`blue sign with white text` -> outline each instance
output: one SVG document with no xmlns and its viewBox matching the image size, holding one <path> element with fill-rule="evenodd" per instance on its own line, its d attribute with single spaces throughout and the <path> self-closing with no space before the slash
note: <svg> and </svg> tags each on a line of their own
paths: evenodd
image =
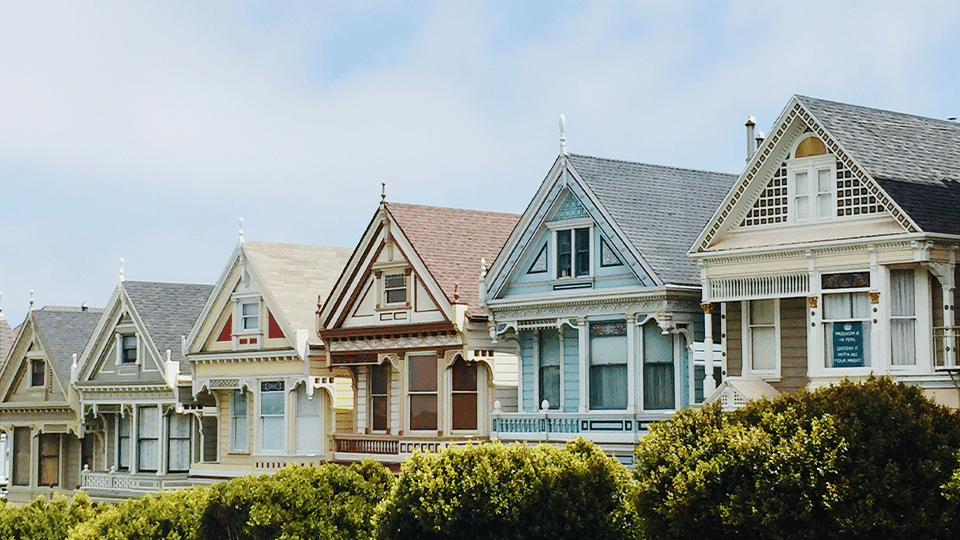
<svg viewBox="0 0 960 540">
<path fill-rule="evenodd" d="M 864 367 L 864 343 L 862 322 L 839 322 L 833 324 L 832 340 L 833 344 L 833 367 Z"/>
</svg>

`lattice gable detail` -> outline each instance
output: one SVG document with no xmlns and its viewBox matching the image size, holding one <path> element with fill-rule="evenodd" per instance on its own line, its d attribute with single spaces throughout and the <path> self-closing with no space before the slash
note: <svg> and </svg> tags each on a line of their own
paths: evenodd
<svg viewBox="0 0 960 540">
<path fill-rule="evenodd" d="M 735 185 L 731 196 L 712 222 L 697 251 L 705 251 L 727 221 L 742 223 L 752 207 L 737 209 L 739 202 L 753 191 L 749 188 L 768 160 L 784 153 L 775 151 L 795 121 L 803 121 L 824 143 L 827 149 L 851 174 L 850 179 L 856 178 L 868 193 L 876 198 L 877 204 L 891 214 L 897 222 L 909 232 L 918 232 L 910 219 L 867 174 L 855 159 L 846 152 L 799 102 L 795 102 L 790 111 L 786 113 L 775 131 L 767 137 L 763 150 L 756 153 L 749 171 L 741 175 L 740 181 Z"/>
</svg>

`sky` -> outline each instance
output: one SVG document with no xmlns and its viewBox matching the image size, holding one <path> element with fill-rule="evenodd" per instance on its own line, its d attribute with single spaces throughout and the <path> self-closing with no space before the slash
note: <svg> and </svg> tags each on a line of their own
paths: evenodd
<svg viewBox="0 0 960 540">
<path fill-rule="evenodd" d="M 128 280 L 215 284 L 236 244 L 241 216 L 246 240 L 354 247 L 377 208 L 384 182 L 388 201 L 522 213 L 559 153 L 558 115 L 565 114 L 567 147 L 571 153 L 740 174 L 746 159 L 744 122 L 753 114 L 759 130 L 768 131 L 793 93 L 936 118 L 960 117 L 960 3 L 947 1 L 702 2 L 682 0 L 659 2 L 256 2 L 239 0 L 195 2 L 70 1 L 31 2 L 0 0 L 0 304 L 12 327 L 24 320 L 33 289 L 36 305 L 105 305 L 117 283 L 121 259 Z"/>
</svg>

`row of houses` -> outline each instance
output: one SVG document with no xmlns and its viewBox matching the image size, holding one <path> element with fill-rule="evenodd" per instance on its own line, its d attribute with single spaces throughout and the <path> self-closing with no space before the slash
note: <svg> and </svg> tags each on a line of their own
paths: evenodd
<svg viewBox="0 0 960 540">
<path fill-rule="evenodd" d="M 32 310 L 14 332 L 0 315 L 0 427 L 9 442 L 10 500 L 22 501 L 47 492 L 83 489 L 97 499 L 111 500 L 254 473 L 267 473 L 292 463 L 349 462 L 370 456 L 394 468 L 413 452 L 485 440 L 559 442 L 584 435 L 627 464 L 649 424 L 709 400 L 734 408 L 746 400 L 878 373 L 915 384 L 939 402 L 958 408 L 957 257 L 960 245 L 960 126 L 952 122 L 793 96 L 767 136 L 755 137 L 748 121 L 748 164 L 739 176 L 569 154 L 564 147 L 522 215 L 380 202 L 355 250 L 240 240 L 213 286 L 120 281 L 104 309 L 55 307 Z"/>
</svg>

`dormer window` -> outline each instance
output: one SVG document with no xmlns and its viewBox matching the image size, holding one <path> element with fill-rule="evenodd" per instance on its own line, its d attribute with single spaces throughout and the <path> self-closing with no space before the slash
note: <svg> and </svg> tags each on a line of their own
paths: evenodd
<svg viewBox="0 0 960 540">
<path fill-rule="evenodd" d="M 31 361 L 31 387 L 41 387 L 45 386 L 45 362 L 41 359 L 35 359 Z"/>
<path fill-rule="evenodd" d="M 256 302 L 244 302 L 241 307 L 241 331 L 245 333 L 253 333 L 258 332 L 260 327 L 259 325 L 260 305 Z"/>
<path fill-rule="evenodd" d="M 383 275 L 384 304 L 402 304 L 407 302 L 407 282 L 405 273 L 392 273 Z"/>
<path fill-rule="evenodd" d="M 590 276 L 590 227 L 556 230 L 557 264 L 557 278 Z"/>
<path fill-rule="evenodd" d="M 136 363 L 138 358 L 138 341 L 136 335 L 125 335 L 121 337 L 121 363 L 126 364 Z"/>
</svg>

